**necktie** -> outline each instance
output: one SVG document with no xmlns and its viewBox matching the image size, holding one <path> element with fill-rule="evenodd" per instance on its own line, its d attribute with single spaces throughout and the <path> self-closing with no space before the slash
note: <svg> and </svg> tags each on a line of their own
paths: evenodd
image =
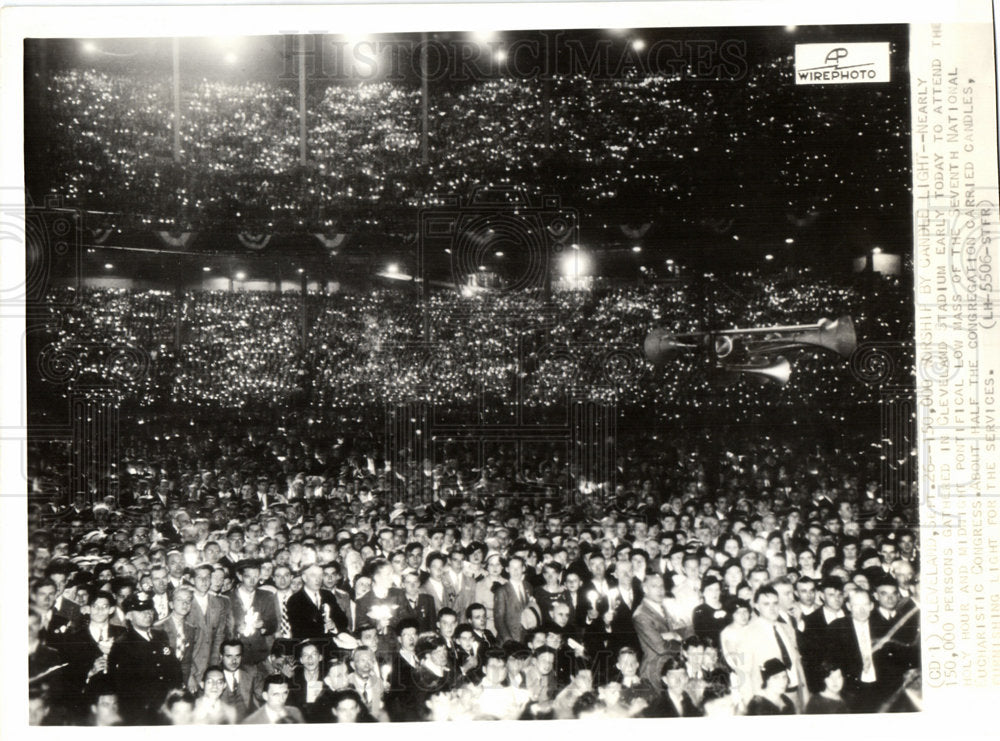
<svg viewBox="0 0 1000 741">
<path fill-rule="evenodd" d="M 288 596 L 286 595 L 281 601 L 280 635 L 284 638 L 291 638 L 290 625 L 288 614 L 287 601 L 288 603 Z"/>
<path fill-rule="evenodd" d="M 781 660 L 789 670 L 792 666 L 792 660 L 784 641 L 776 624 L 774 628 L 775 637 L 781 654 Z"/>
<path fill-rule="evenodd" d="M 237 712 L 237 717 L 241 719 L 246 713 L 246 706 L 241 695 L 239 683 L 236 674 L 234 673 L 231 693 L 232 695 L 232 703 Z"/>
</svg>

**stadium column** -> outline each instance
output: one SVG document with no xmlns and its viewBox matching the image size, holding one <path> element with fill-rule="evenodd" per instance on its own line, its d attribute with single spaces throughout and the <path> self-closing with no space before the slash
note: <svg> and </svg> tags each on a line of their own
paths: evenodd
<svg viewBox="0 0 1000 741">
<path fill-rule="evenodd" d="M 306 119 L 306 63 L 305 36 L 299 36 L 299 53 L 298 58 L 299 66 L 299 130 L 300 164 L 304 167 L 307 163 L 307 142 Z"/>
<path fill-rule="evenodd" d="M 181 122 L 180 113 L 181 109 L 180 102 L 180 73 L 179 38 L 175 37 L 172 40 L 173 84 L 173 101 L 174 105 L 173 126 L 173 155 L 175 162 L 180 162 L 180 132 Z"/>
<path fill-rule="evenodd" d="M 179 356 L 181 350 L 182 342 L 182 320 L 184 296 L 183 285 L 182 279 L 179 273 L 175 277 L 174 293 L 175 305 L 175 320 L 174 349 Z"/>
<path fill-rule="evenodd" d="M 421 33 L 420 65 L 421 87 L 421 161 L 423 165 L 429 164 L 429 89 L 427 51 L 428 37 L 426 33 Z"/>
<path fill-rule="evenodd" d="M 301 299 L 301 345 L 304 350 L 307 344 L 308 332 L 307 299 L 307 288 L 308 276 L 304 271 L 301 275 L 300 287 Z M 280 291 L 280 283 L 279 285 L 279 293 Z"/>
</svg>

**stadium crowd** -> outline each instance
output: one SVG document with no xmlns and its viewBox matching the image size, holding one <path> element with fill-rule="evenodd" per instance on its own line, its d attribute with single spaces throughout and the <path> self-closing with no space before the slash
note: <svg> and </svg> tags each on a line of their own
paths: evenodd
<svg viewBox="0 0 1000 741">
<path fill-rule="evenodd" d="M 841 435 L 752 435 L 741 429 L 618 441 L 615 481 L 591 490 L 557 447 L 535 446 L 525 458 L 510 444 L 477 468 L 475 453 L 456 444 L 441 464 L 414 460 L 394 471 L 369 440 L 314 440 L 307 430 L 268 430 L 266 424 L 207 422 L 192 427 L 143 425 L 125 441 L 120 498 L 35 509 L 30 538 L 29 656 L 32 721 L 44 724 L 258 723 L 439 720 L 465 718 L 558 718 L 901 711 L 919 706 L 919 551 L 911 508 L 881 496 L 877 459 L 858 430 Z M 58 456 L 35 451 L 39 479 L 59 468 Z"/>
<path fill-rule="evenodd" d="M 878 277 L 874 285 L 829 281 L 802 269 L 792 274 L 768 277 L 748 273 L 727 277 L 725 282 L 686 276 L 668 283 L 555 293 L 548 301 L 530 292 L 503 292 L 466 297 L 445 291 L 428 297 L 426 305 L 404 291 L 382 289 L 363 293 L 311 294 L 306 298 L 307 342 L 301 343 L 303 300 L 299 294 L 136 291 L 90 288 L 52 296 L 46 356 L 62 361 L 61 370 L 50 374 L 64 394 L 106 391 L 139 408 L 248 409 L 292 406 L 315 420 L 342 425 L 353 419 L 372 420 L 371 398 L 390 404 L 421 398 L 433 403 L 472 407 L 480 399 L 518 399 L 540 421 L 564 407 L 568 388 L 581 390 L 587 397 L 672 422 L 722 411 L 738 420 L 793 413 L 805 405 L 837 422 L 862 407 L 877 408 L 883 383 L 913 383 L 911 295 L 898 278 Z M 863 340 L 899 344 L 900 350 L 883 365 L 835 364 L 818 352 L 790 355 L 796 369 L 783 393 L 745 380 L 719 394 L 717 380 L 706 375 L 697 358 L 681 357 L 665 372 L 655 370 L 640 353 L 645 332 L 659 324 L 686 331 L 715 327 L 801 324 L 851 314 Z M 430 317 L 431 341 L 422 340 L 424 313 Z M 121 350 L 134 361 L 121 363 Z"/>
</svg>

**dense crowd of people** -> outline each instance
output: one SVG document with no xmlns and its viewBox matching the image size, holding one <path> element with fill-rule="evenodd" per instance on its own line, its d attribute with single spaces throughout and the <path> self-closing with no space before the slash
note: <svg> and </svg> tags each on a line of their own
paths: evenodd
<svg viewBox="0 0 1000 741">
<path fill-rule="evenodd" d="M 619 443 L 618 486 L 566 497 L 564 481 L 577 474 L 555 447 L 534 449 L 525 461 L 512 443 L 477 468 L 475 452 L 456 444 L 439 466 L 423 460 L 393 471 L 369 439 L 311 439 L 307 430 L 268 430 L 266 424 L 205 422 L 193 427 L 138 427 L 127 436 L 120 495 L 89 505 L 81 494 L 69 507 L 45 506 L 33 510 L 30 540 L 29 662 L 32 721 L 40 724 L 258 723 L 563 718 L 902 711 L 919 707 L 919 552 L 911 506 L 881 496 L 878 459 L 858 431 L 790 436 L 719 430 Z M 59 461 L 49 450 L 32 452 L 39 497 Z M 409 478 L 414 496 L 392 496 L 391 478 Z"/>
<path fill-rule="evenodd" d="M 430 166 L 415 168 L 421 156 L 420 88 L 412 84 L 369 79 L 350 84 L 310 82 L 307 109 L 309 165 L 299 165 L 298 108 L 295 87 L 268 81 L 228 81 L 182 77 L 181 165 L 172 161 L 172 90 L 170 76 L 129 74 L 124 76 L 97 69 L 54 70 L 47 79 L 33 81 L 47 132 L 44 155 L 45 185 L 71 205 L 162 228 L 208 228 L 216 224 L 252 223 L 257 230 L 317 229 L 390 223 L 401 207 L 425 207 L 428 196 L 461 192 L 475 182 L 509 182 L 547 193 L 571 193 L 590 206 L 648 199 L 683 202 L 685 212 L 716 219 L 721 204 L 729 214 L 745 213 L 759 203 L 784 204 L 801 217 L 832 207 L 855 212 L 862 197 L 880 211 L 904 204 L 908 179 L 907 96 L 891 88 L 843 106 L 841 97 L 818 90 L 806 97 L 787 84 L 795 70 L 791 56 L 778 55 L 749 63 L 744 85 L 684 82 L 681 74 L 635 70 L 602 80 L 583 73 L 557 75 L 548 81 L 502 77 L 475 80 L 463 85 L 431 85 L 428 102 Z M 760 190 L 742 187 L 763 172 L 775 173 Z M 872 155 L 859 160 L 852 152 L 862 135 Z"/>
<path fill-rule="evenodd" d="M 122 401 L 144 409 L 164 405 L 223 409 L 290 406 L 316 420 L 342 424 L 349 418 L 371 419 L 371 398 L 389 404 L 418 399 L 467 407 L 484 398 L 500 405 L 517 400 L 539 420 L 564 408 L 568 389 L 668 422 L 722 411 L 735 421 L 812 407 L 815 414 L 839 420 L 862 406 L 875 407 L 884 383 L 912 383 L 912 340 L 912 330 L 911 294 L 897 278 L 880 277 L 875 284 L 842 284 L 799 271 L 790 276 L 765 277 L 747 274 L 728 277 L 725 283 L 685 277 L 667 284 L 559 292 L 547 300 L 529 292 L 504 292 L 467 297 L 444 291 L 430 296 L 425 304 L 405 291 L 376 290 L 360 294 L 309 295 L 306 300 L 307 343 L 301 344 L 303 300 L 299 294 L 135 291 L 83 288 L 70 300 L 52 302 L 48 352 L 67 361 L 65 377 L 55 374 L 61 392 L 109 384 Z M 899 342 L 899 352 L 871 376 L 868 368 L 833 360 L 819 352 L 791 355 L 795 371 L 783 392 L 744 379 L 720 395 L 717 380 L 706 374 L 697 355 L 679 358 L 667 368 L 654 369 L 640 353 L 645 332 L 657 325 L 683 331 L 734 326 L 768 326 L 806 323 L 851 314 L 862 342 Z M 143 362 L 114 365 L 120 348 L 131 348 Z M 424 315 L 428 315 L 432 340 L 423 340 Z"/>
</svg>

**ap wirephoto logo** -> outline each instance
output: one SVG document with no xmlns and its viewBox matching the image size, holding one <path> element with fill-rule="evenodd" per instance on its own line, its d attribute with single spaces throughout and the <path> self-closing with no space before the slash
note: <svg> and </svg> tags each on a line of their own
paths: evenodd
<svg viewBox="0 0 1000 741">
<path fill-rule="evenodd" d="M 872 43 L 841 43 L 797 44 L 795 48 L 795 84 L 834 84 L 890 82 L 890 51 L 888 42 L 874 42 Z"/>
</svg>

